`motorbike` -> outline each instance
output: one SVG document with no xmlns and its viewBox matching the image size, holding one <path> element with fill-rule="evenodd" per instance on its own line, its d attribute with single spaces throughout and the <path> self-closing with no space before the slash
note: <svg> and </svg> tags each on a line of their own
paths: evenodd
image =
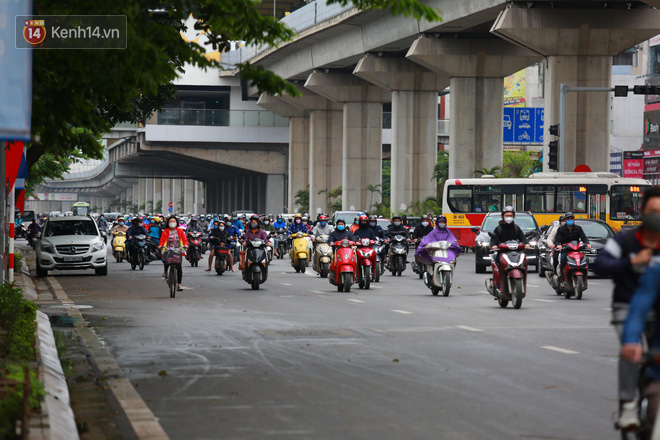
<svg viewBox="0 0 660 440">
<path fill-rule="evenodd" d="M 355 242 L 345 239 L 331 244 L 336 248 L 334 253 L 335 258 L 330 268 L 329 279 L 330 284 L 337 286 L 338 292 L 350 292 L 351 287 L 355 280 L 357 265 L 357 261 L 355 252 L 351 246 L 355 246 Z"/>
<path fill-rule="evenodd" d="M 189 244 L 188 251 L 186 257 L 190 263 L 192 267 L 197 267 L 202 254 L 202 232 L 194 231 L 196 232 L 189 232 L 187 233 Z"/>
<path fill-rule="evenodd" d="M 373 281 L 377 283 L 380 281 L 380 277 L 384 274 L 385 270 L 385 261 L 386 259 L 385 246 L 381 238 L 377 238 L 373 246 L 373 248 L 376 254 L 376 266 L 375 275 Z"/>
<path fill-rule="evenodd" d="M 107 244 L 107 234 L 108 236 L 107 228 L 99 228 L 99 231 L 102 238 L 104 242 L 104 244 Z"/>
<path fill-rule="evenodd" d="M 274 248 L 272 244 L 272 240 L 276 235 L 277 234 L 272 232 L 268 234 L 269 242 L 266 247 L 269 262 L 274 260 Z"/>
<path fill-rule="evenodd" d="M 418 275 L 420 279 L 423 279 L 425 273 L 427 269 L 425 263 L 415 257 L 411 263 L 411 270 Z M 415 250 L 415 252 L 421 241 L 420 239 L 415 239 L 411 241 Z"/>
<path fill-rule="evenodd" d="M 376 253 L 372 246 L 375 244 L 375 241 L 367 238 L 357 240 L 356 244 L 357 248 L 357 280 L 359 288 L 369 290 L 371 279 L 375 278 L 377 258 Z"/>
<path fill-rule="evenodd" d="M 278 250 L 278 259 L 283 259 L 285 254 L 287 251 L 287 235 L 285 231 L 286 230 L 281 228 L 277 230 Z"/>
<path fill-rule="evenodd" d="M 214 267 L 217 275 L 222 276 L 228 267 L 228 255 L 230 255 L 230 250 L 224 242 L 218 242 L 213 244 L 215 263 Z"/>
<path fill-rule="evenodd" d="M 244 267 L 242 274 L 243 280 L 250 284 L 253 290 L 258 290 L 261 284 L 265 283 L 268 275 L 268 259 L 266 251 L 266 241 L 259 239 L 248 240 L 246 251 Z"/>
<path fill-rule="evenodd" d="M 445 297 L 449 295 L 451 287 L 453 283 L 453 277 L 457 256 L 451 248 L 452 243 L 447 241 L 437 241 L 426 245 L 424 249 L 428 254 L 429 258 L 433 261 L 432 265 L 421 264 L 426 268 L 423 277 L 424 283 L 431 291 L 435 297 L 441 292 Z"/>
<path fill-rule="evenodd" d="M 402 272 L 406 269 L 407 261 L 408 247 L 407 238 L 403 235 L 398 234 L 391 238 L 390 253 L 390 270 L 393 276 L 401 276 Z"/>
<path fill-rule="evenodd" d="M 506 308 L 511 300 L 514 308 L 519 309 L 522 305 L 523 299 L 526 295 L 527 263 L 527 259 L 525 253 L 525 244 L 515 240 L 504 242 L 498 245 L 499 254 L 495 251 L 491 251 L 491 265 L 493 272 L 493 277 L 486 280 L 486 287 L 489 293 L 495 297 L 501 307 Z"/>
<path fill-rule="evenodd" d="M 333 253 L 332 248 L 328 242 L 329 236 L 327 235 L 321 235 L 316 238 L 317 245 L 314 254 L 314 258 L 313 269 L 323 278 L 328 278 L 330 267 L 332 261 Z"/>
<path fill-rule="evenodd" d="M 574 241 L 565 245 L 568 249 L 568 253 L 566 257 L 566 263 L 562 272 L 564 282 L 560 283 L 556 291 L 558 295 L 563 294 L 567 300 L 574 295 L 578 300 L 582 299 L 583 293 L 588 287 L 588 260 L 581 251 L 586 248 L 585 244 Z"/>
<path fill-rule="evenodd" d="M 309 261 L 309 254 L 308 239 L 307 241 L 308 234 L 302 232 L 293 233 L 293 241 L 290 252 L 290 259 L 292 267 L 299 273 L 305 273 L 306 268 Z"/>
<path fill-rule="evenodd" d="M 143 270 L 145 264 L 148 264 L 148 253 L 149 253 L 148 249 L 147 238 L 145 234 L 141 234 L 134 237 L 135 243 L 134 250 L 131 256 L 131 269 L 134 270 L 137 266 L 141 270 Z"/>
<path fill-rule="evenodd" d="M 26 238 L 27 240 L 27 228 L 23 222 L 20 226 L 16 226 L 15 229 L 15 237 L 16 239 L 21 238 Z"/>
<path fill-rule="evenodd" d="M 118 231 L 113 233 L 114 237 L 113 244 L 113 253 L 115 258 L 118 263 L 121 263 L 126 257 L 126 236 L 125 232 Z"/>
</svg>

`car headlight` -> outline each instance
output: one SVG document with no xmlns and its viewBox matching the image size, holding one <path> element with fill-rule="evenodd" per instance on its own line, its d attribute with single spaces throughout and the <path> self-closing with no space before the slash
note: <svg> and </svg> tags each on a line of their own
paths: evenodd
<svg viewBox="0 0 660 440">
<path fill-rule="evenodd" d="M 490 247 L 490 242 L 488 241 L 477 241 L 477 243 L 479 246 L 486 247 Z"/>
<path fill-rule="evenodd" d="M 105 246 L 103 242 L 102 241 L 100 242 L 94 243 L 92 247 L 94 252 L 100 251 L 104 249 Z"/>
<path fill-rule="evenodd" d="M 40 246 L 40 250 L 43 252 L 53 254 L 55 253 L 53 245 L 52 245 L 48 243 L 42 243 Z"/>
</svg>

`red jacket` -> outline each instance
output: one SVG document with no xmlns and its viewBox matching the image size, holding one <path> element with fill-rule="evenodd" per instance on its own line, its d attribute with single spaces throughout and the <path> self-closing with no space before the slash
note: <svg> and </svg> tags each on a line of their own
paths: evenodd
<svg viewBox="0 0 660 440">
<path fill-rule="evenodd" d="M 167 247 L 169 236 L 172 232 L 172 228 L 166 228 L 161 235 L 159 244 L 159 248 Z M 181 228 L 176 228 L 175 230 L 178 234 L 181 243 L 181 247 L 188 247 L 189 243 L 184 232 Z"/>
</svg>

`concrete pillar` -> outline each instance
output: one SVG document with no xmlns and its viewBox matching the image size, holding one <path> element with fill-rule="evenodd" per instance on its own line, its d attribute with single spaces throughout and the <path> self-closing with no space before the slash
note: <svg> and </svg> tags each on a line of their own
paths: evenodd
<svg viewBox="0 0 660 440">
<path fill-rule="evenodd" d="M 146 193 L 146 179 L 138 179 L 138 194 L 137 201 L 139 212 L 143 213 L 147 213 L 148 211 L 146 203 L 147 202 Z"/>
<path fill-rule="evenodd" d="M 154 198 L 154 186 L 155 186 L 153 177 L 146 180 L 145 185 L 145 189 L 146 211 L 149 213 L 153 214 L 154 210 L 155 203 Z"/>
<path fill-rule="evenodd" d="M 168 178 L 167 179 L 163 179 L 162 184 L 162 193 L 163 205 L 162 210 L 164 215 L 169 215 L 170 213 L 167 205 L 171 202 L 174 203 L 172 196 L 172 179 Z"/>
<path fill-rule="evenodd" d="M 330 100 L 343 103 L 342 158 L 342 209 L 369 209 L 369 203 L 380 203 L 380 196 L 375 194 L 373 199 L 367 189 L 367 185 L 379 185 L 382 181 L 382 103 L 392 101 L 390 92 L 375 86 L 351 74 L 339 73 L 322 73 L 316 72 L 309 75 L 304 87 Z"/>
<path fill-rule="evenodd" d="M 288 206 L 290 214 L 300 207 L 294 206 L 295 198 L 295 194 L 300 190 L 305 190 L 308 184 L 309 180 L 309 118 L 289 118 L 289 146 L 288 167 L 289 171 L 288 188 Z M 240 209 L 235 203 L 233 209 Z"/>
<path fill-rule="evenodd" d="M 611 87 L 611 57 L 660 33 L 660 11 L 656 9 L 633 8 L 629 9 L 523 9 L 513 6 L 500 13 L 490 31 L 511 42 L 531 49 L 547 57 L 544 89 L 545 103 L 544 126 L 544 139 L 546 144 L 553 139 L 548 132 L 550 126 L 559 123 L 560 83 L 575 87 Z M 565 98 L 565 126 L 559 128 L 565 143 L 564 157 L 559 160 L 563 162 L 564 171 L 572 171 L 577 165 L 586 164 L 594 171 L 609 171 L 610 99 L 611 93 L 591 92 L 571 92 Z M 547 160 L 543 169 L 547 172 Z"/>
<path fill-rule="evenodd" d="M 184 212 L 188 213 L 199 214 L 195 209 L 194 204 L 194 191 L 195 181 L 190 179 L 183 180 L 184 188 Z"/>
<path fill-rule="evenodd" d="M 415 41 L 408 52 L 406 58 L 429 69 L 450 77 L 451 103 L 450 137 L 449 156 L 450 160 L 449 173 L 450 178 L 472 177 L 476 169 L 502 166 L 503 135 L 503 109 L 502 94 L 504 77 L 540 60 L 542 56 L 499 39 L 438 39 L 422 36 Z"/>
<path fill-rule="evenodd" d="M 436 195 L 436 185 L 432 178 L 433 172 L 437 157 L 438 92 L 445 89 L 449 84 L 449 78 L 432 71 L 403 58 L 381 57 L 369 54 L 360 60 L 353 73 L 357 76 L 392 92 L 392 149 L 391 186 L 390 190 L 392 211 L 404 211 L 414 203 Z"/>
<path fill-rule="evenodd" d="M 154 193 L 153 200 L 154 204 L 153 209 L 154 213 L 161 214 L 163 210 L 163 198 L 162 194 L 163 190 L 163 178 L 155 178 L 154 181 L 154 190 L 153 188 Z M 161 208 L 157 209 L 159 200 L 161 203 Z"/>
<path fill-rule="evenodd" d="M 183 197 L 182 186 L 182 179 L 173 179 L 172 188 L 172 199 L 174 206 L 174 212 L 179 215 L 185 213 L 183 206 L 181 202 Z"/>
</svg>

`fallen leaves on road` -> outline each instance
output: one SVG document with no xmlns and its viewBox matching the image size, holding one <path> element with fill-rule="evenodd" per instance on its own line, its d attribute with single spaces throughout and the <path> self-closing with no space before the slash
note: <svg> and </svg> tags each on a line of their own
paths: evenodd
<svg viewBox="0 0 660 440">
<path fill-rule="evenodd" d="M 400 359 L 396 358 L 391 362 L 397 363 L 400 361 L 398 360 Z"/>
<path fill-rule="evenodd" d="M 167 372 L 164 370 L 162 370 L 158 372 L 158 375 L 162 377 L 167 376 Z"/>
</svg>

